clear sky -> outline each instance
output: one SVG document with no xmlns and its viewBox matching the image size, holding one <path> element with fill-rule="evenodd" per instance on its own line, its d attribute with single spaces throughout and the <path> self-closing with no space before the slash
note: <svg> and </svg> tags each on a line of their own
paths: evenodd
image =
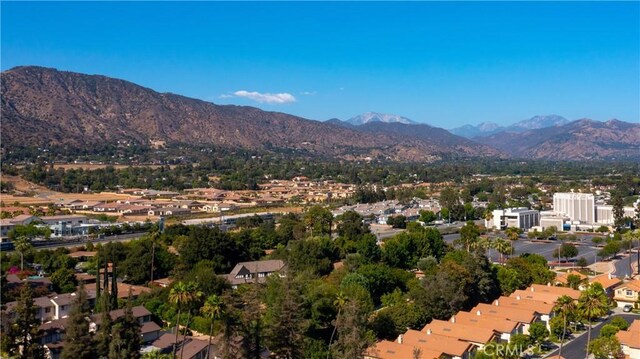
<svg viewBox="0 0 640 359">
<path fill-rule="evenodd" d="M 597 120 L 618 119 L 630 122 L 640 122 L 640 2 L 554 2 L 338 3 L 294 2 L 274 3 L 173 3 L 169 2 L 107 3 L 37 3 L 1 2 L 1 69 L 5 70 L 18 65 L 37 65 L 125 79 L 162 92 L 171 92 L 223 104 L 255 105 L 263 109 L 290 113 L 312 119 L 347 118 L 369 111 L 398 114 L 444 128 L 490 121 L 507 124 L 541 114 L 559 114 L 572 120 L 587 117 Z"/>
</svg>

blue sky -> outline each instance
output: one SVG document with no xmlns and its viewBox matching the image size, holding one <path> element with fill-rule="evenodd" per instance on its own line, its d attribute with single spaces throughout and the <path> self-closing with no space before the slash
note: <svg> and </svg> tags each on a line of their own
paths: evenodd
<svg viewBox="0 0 640 359">
<path fill-rule="evenodd" d="M 640 2 L 553 2 L 341 3 L 292 3 L 172 3 L 168 2 L 108 3 L 37 3 L 1 2 L 1 69 L 5 70 L 18 65 L 38 65 L 125 79 L 162 92 L 171 92 L 223 104 L 254 105 L 267 110 L 279 111 L 319 120 L 335 117 L 345 119 L 369 111 L 398 114 L 444 128 L 490 121 L 507 124 L 540 114 L 557 114 L 573 119 L 586 117 L 598 120 L 614 118 L 631 122 L 640 122 Z"/>
</svg>

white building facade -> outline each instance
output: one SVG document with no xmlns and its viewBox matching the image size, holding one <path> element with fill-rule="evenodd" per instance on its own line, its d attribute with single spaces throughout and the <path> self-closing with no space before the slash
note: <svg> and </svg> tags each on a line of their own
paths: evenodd
<svg viewBox="0 0 640 359">
<path fill-rule="evenodd" d="M 566 215 L 573 221 L 579 221 L 583 223 L 591 224 L 596 223 L 596 215 L 595 198 L 593 194 L 587 193 L 576 193 L 571 192 L 567 193 L 555 193 L 553 196 L 553 211 Z"/>
<path fill-rule="evenodd" d="M 486 226 L 501 229 L 509 227 L 515 227 L 523 230 L 527 230 L 535 226 L 540 226 L 540 215 L 539 211 L 522 207 L 520 208 L 512 208 L 501 210 L 495 210 L 492 212 L 493 216 L 492 220 L 488 222 Z"/>
</svg>

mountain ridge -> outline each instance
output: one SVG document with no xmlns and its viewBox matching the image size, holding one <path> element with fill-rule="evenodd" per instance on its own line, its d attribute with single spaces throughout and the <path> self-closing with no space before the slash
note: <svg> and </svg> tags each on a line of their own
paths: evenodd
<svg viewBox="0 0 640 359">
<path fill-rule="evenodd" d="M 190 145 L 209 145 L 257 150 L 275 150 L 353 160 L 376 158 L 400 161 L 431 161 L 459 154 L 457 149 L 434 145 L 437 139 L 407 139 L 397 135 L 359 131 L 334 124 L 315 121 L 279 112 L 267 112 L 254 107 L 216 104 L 171 93 L 161 93 L 128 81 L 99 75 L 90 75 L 41 67 L 23 66 L 2 72 L 2 147 L 29 145 L 46 147 L 53 144 L 77 148 L 88 148 L 98 143 L 127 143 L 148 144 L 152 141 L 165 141 L 169 144 Z M 465 156 L 500 156 L 499 151 L 479 143 L 465 142 Z"/>
</svg>

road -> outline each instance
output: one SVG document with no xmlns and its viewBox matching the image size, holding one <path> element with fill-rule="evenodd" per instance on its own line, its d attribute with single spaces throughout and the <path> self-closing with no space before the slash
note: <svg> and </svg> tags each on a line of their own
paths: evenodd
<svg viewBox="0 0 640 359">
<path fill-rule="evenodd" d="M 614 261 L 615 270 L 613 274 L 620 278 L 628 277 L 632 274 L 631 272 L 630 263 L 637 263 L 638 256 L 638 252 L 635 252 L 630 255 L 615 262 Z"/>
<path fill-rule="evenodd" d="M 83 239 L 78 241 L 64 241 L 56 242 L 50 241 L 50 243 L 44 244 L 34 242 L 34 249 L 39 250 L 45 249 L 66 248 L 76 247 L 84 245 L 88 243 L 87 239 Z M 133 233 L 118 235 L 110 236 L 99 239 L 94 239 L 91 241 L 93 244 L 113 242 L 124 242 L 140 238 L 146 235 L 146 232 L 142 232 L 140 233 Z M 1 252 L 13 252 L 4 250 Z"/>
<path fill-rule="evenodd" d="M 586 356 L 587 339 L 588 336 L 586 332 L 569 343 L 565 344 L 563 348 L 562 356 L 567 359 L 584 359 Z M 635 319 L 640 319 L 640 315 L 634 314 L 614 314 L 602 322 L 598 323 L 592 330 L 591 337 L 593 339 L 598 337 L 602 326 L 605 324 L 610 322 L 614 317 L 619 316 L 623 318 L 630 323 Z M 549 356 L 557 355 L 559 350 L 555 350 L 548 355 Z"/>
</svg>

